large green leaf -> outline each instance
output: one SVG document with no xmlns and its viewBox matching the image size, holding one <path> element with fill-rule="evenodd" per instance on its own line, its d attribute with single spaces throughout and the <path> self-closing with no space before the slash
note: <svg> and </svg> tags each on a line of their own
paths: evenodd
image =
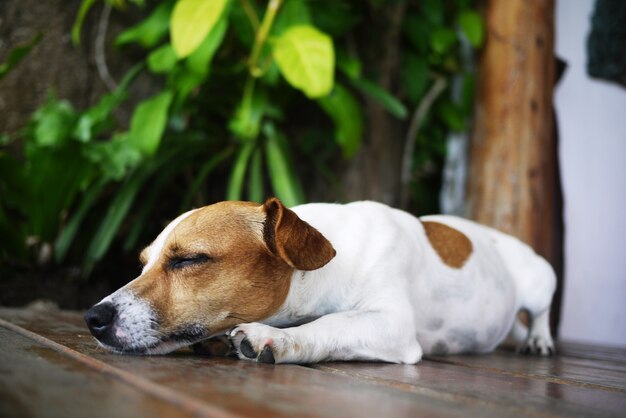
<svg viewBox="0 0 626 418">
<path fill-rule="evenodd" d="M 157 95 L 140 103 L 136 108 L 131 120 L 129 136 L 129 140 L 133 147 L 145 155 L 153 155 L 157 150 L 167 123 L 168 109 L 174 95 L 169 91 L 165 91 Z"/>
<path fill-rule="evenodd" d="M 318 98 L 329 94 L 333 87 L 334 81 L 334 73 L 335 57 L 332 39 L 312 26 L 303 25 L 291 27 L 273 41 L 273 55 L 285 79 L 294 87 L 303 91 L 308 98 Z"/>
<path fill-rule="evenodd" d="M 457 39 L 456 33 L 451 29 L 442 26 L 437 28 L 431 33 L 430 38 L 430 45 L 433 51 L 439 54 L 444 54 L 456 43 Z"/>
<path fill-rule="evenodd" d="M 217 23 L 221 16 L 229 0 L 178 0 L 172 12 L 170 32 L 173 46 L 175 51 L 179 58 L 183 58 L 188 56 L 194 52 L 200 45 L 207 35 Z"/>
<path fill-rule="evenodd" d="M 266 137 L 265 146 L 265 152 L 267 157 L 267 161 L 271 184 L 277 197 L 282 200 L 285 205 L 290 206 L 294 206 L 305 202 L 304 194 L 300 183 L 291 164 L 286 140 L 275 128 L 272 123 L 266 123 L 262 129 Z"/>
<path fill-rule="evenodd" d="M 318 101 L 323 110 L 331 117 L 335 125 L 335 137 L 338 143 L 341 147 L 345 157 L 350 158 L 357 151 L 362 139 L 363 129 L 363 117 L 360 106 L 356 99 L 340 84 L 336 84 L 332 93 Z"/>
<path fill-rule="evenodd" d="M 157 6 L 151 14 L 139 24 L 128 29 L 120 34 L 115 41 L 116 45 L 121 45 L 136 42 L 145 48 L 150 48 L 156 45 L 166 34 L 169 26 L 169 20 L 171 8 L 171 2 L 165 2 Z"/>
<path fill-rule="evenodd" d="M 423 58 L 411 53 L 406 53 L 402 69 L 402 80 L 407 97 L 412 103 L 416 104 L 424 93 L 428 85 L 429 79 L 429 71 L 428 62 Z"/>
</svg>

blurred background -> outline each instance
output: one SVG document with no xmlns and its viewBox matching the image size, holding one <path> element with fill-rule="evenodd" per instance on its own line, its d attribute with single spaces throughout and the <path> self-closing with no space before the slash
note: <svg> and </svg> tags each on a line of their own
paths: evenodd
<svg viewBox="0 0 626 418">
<path fill-rule="evenodd" d="M 626 3 L 620 0 L 330 0 L 1 0 L 0 5 L 0 305 L 21 306 L 43 299 L 65 309 L 84 309 L 139 274 L 137 255 L 169 221 L 185 210 L 227 199 L 258 201 L 277 195 L 289 206 L 314 201 L 341 202 L 371 198 L 419 215 L 442 212 L 466 216 L 520 237 L 551 262 L 560 278 L 551 320 L 561 339 L 626 346 L 626 217 L 626 39 Z"/>
</svg>

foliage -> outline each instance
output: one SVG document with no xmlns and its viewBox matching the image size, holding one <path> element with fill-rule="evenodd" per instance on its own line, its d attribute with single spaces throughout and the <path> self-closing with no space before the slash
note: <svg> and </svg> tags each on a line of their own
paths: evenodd
<svg viewBox="0 0 626 418">
<path fill-rule="evenodd" d="M 467 71 L 461 66 L 460 41 L 464 39 L 476 48 L 483 40 L 482 21 L 465 0 L 409 2 L 402 26 L 401 98 L 377 85 L 375 76 L 362 69 L 367 63 L 349 48 L 359 25 L 366 25 L 370 8 L 377 10 L 387 6 L 384 0 L 337 0 L 330 2 L 307 0 L 165 0 L 152 4 L 144 1 L 104 0 L 121 11 L 133 6 L 145 11 L 145 18 L 116 36 L 115 45 L 122 49 L 134 44 L 145 49 L 145 60 L 130 71 L 116 90 L 104 96 L 94 107 L 80 111 L 54 95 L 34 114 L 28 126 L 13 139 L 23 143 L 23 159 L 0 150 L 0 235 L 5 236 L 4 255 L 30 257 L 26 242 L 53 245 L 56 262 L 63 262 L 72 249 L 87 273 L 103 257 L 126 222 L 124 249 L 133 249 L 144 234 L 146 222 L 155 207 L 161 190 L 186 173 L 193 178 L 182 189 L 178 210 L 188 209 L 202 194 L 210 174 L 224 166 L 231 171 L 224 192 L 228 199 L 260 200 L 273 193 L 290 206 L 306 201 L 293 154 L 306 155 L 321 173 L 332 172 L 318 156 L 324 148 L 349 160 L 358 150 L 368 126 L 361 103 L 365 96 L 376 101 L 398 120 L 408 120 L 410 110 L 418 107 L 437 76 L 449 78 Z M 469 72 L 461 99 L 453 100 L 450 94 L 438 98 L 417 134 L 420 146 L 414 158 L 415 172 L 445 153 L 444 137 L 447 130 L 464 130 L 471 110 L 472 78 Z M 129 85 L 140 72 L 160 80 L 162 88 L 134 107 L 129 127 L 120 126 L 113 115 L 127 98 Z M 72 42 L 78 46 L 83 22 L 97 1 L 83 0 L 72 29 Z M 311 116 L 307 126 L 294 128 L 293 120 L 302 120 L 302 114 Z"/>
</svg>

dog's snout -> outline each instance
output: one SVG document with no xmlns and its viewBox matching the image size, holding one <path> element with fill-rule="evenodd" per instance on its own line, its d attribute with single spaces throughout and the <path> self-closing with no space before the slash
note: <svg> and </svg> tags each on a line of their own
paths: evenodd
<svg viewBox="0 0 626 418">
<path fill-rule="evenodd" d="M 90 331 L 94 337 L 101 339 L 112 327 L 116 313 L 115 307 L 109 301 L 104 303 L 101 303 L 94 306 L 86 312 L 84 318 Z"/>
</svg>

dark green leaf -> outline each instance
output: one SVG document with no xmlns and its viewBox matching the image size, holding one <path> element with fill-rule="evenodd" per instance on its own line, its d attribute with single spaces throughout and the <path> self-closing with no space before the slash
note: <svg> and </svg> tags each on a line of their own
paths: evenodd
<svg viewBox="0 0 626 418">
<path fill-rule="evenodd" d="M 354 86 L 363 93 L 369 96 L 377 101 L 389 111 L 394 116 L 400 119 L 405 119 L 408 113 L 406 107 L 390 93 L 378 85 L 366 79 L 356 79 L 351 81 Z"/>
<path fill-rule="evenodd" d="M 192 200 L 197 193 L 201 186 L 203 186 L 207 178 L 212 171 L 227 158 L 232 154 L 232 148 L 227 148 L 212 157 L 209 161 L 205 162 L 199 172 L 195 175 L 194 180 L 184 197 L 180 206 L 179 212 L 187 210 L 191 207 Z"/>
<path fill-rule="evenodd" d="M 0 81 L 9 72 L 29 53 L 31 49 L 39 43 L 42 38 L 42 34 L 38 34 L 25 44 L 17 46 L 10 51 L 7 59 L 5 63 L 0 64 Z"/>
<path fill-rule="evenodd" d="M 421 55 L 429 52 L 430 39 L 430 35 L 434 26 L 430 23 L 421 15 L 409 14 L 404 23 L 403 28 L 405 34 L 411 43 Z"/>
<path fill-rule="evenodd" d="M 455 131 L 463 131 L 465 128 L 465 120 L 460 109 L 456 106 L 449 100 L 443 100 L 438 107 L 438 114 L 440 117 L 446 124 L 449 128 Z"/>
<path fill-rule="evenodd" d="M 59 234 L 55 242 L 54 249 L 55 260 L 60 263 L 64 260 L 84 219 L 91 207 L 93 206 L 106 184 L 106 180 L 102 179 L 97 184 L 93 185 L 86 190 L 78 207 L 73 213 L 68 222 Z"/>
<path fill-rule="evenodd" d="M 166 126 L 169 106 L 173 96 L 170 91 L 165 91 L 157 95 L 140 103 L 136 108 L 130 123 L 129 140 L 133 147 L 143 154 L 148 156 L 153 155 L 157 150 Z"/>
<path fill-rule="evenodd" d="M 288 145 L 284 137 L 274 128 L 273 124 L 269 123 L 264 123 L 263 130 L 266 137 L 265 146 L 265 151 L 270 178 L 275 194 L 285 205 L 291 207 L 305 202 L 302 187 L 293 169 L 288 150 Z"/>
<path fill-rule="evenodd" d="M 164 2 L 157 6 L 149 16 L 138 24 L 122 32 L 116 39 L 116 45 L 122 45 L 130 43 L 138 43 L 145 48 L 152 48 L 166 35 L 169 27 L 169 19 L 172 7 L 172 3 L 168 2 Z"/>
<path fill-rule="evenodd" d="M 178 59 L 170 43 L 164 45 L 153 51 L 148 55 L 147 60 L 148 67 L 151 72 L 159 74 L 166 73 L 172 70 L 172 69 L 177 63 Z"/>
<path fill-rule="evenodd" d="M 239 151 L 232 169 L 227 189 L 227 193 L 226 200 L 241 200 L 243 193 L 243 187 L 245 175 L 251 155 L 256 145 L 252 140 L 242 145 Z"/>
<path fill-rule="evenodd" d="M 475 11 L 468 10 L 461 13 L 458 18 L 459 25 L 463 33 L 472 46 L 476 48 L 482 45 L 484 38 L 484 25 L 481 16 Z"/>
<path fill-rule="evenodd" d="M 262 203 L 265 197 L 263 175 L 263 166 L 261 149 L 257 147 L 252 154 L 250 165 L 250 171 L 248 177 L 248 200 L 254 202 Z"/>
<path fill-rule="evenodd" d="M 351 79 L 357 79 L 361 77 L 362 64 L 360 60 L 349 55 L 345 51 L 341 50 L 337 50 L 337 67 L 347 76 Z"/>
<path fill-rule="evenodd" d="M 102 177 L 109 180 L 119 181 L 127 174 L 130 169 L 135 167 L 142 161 L 141 154 L 128 139 L 128 133 L 115 135 L 111 141 L 99 142 L 84 150 L 86 156 L 100 167 Z"/>
<path fill-rule="evenodd" d="M 309 9 L 306 0 L 287 0 L 281 7 L 272 27 L 272 35 L 279 35 L 286 31 L 290 27 L 298 25 L 307 25 L 311 23 L 311 18 Z"/>
<path fill-rule="evenodd" d="M 414 54 L 408 53 L 407 52 L 402 70 L 402 78 L 407 97 L 413 104 L 417 104 L 419 100 L 426 90 L 429 79 L 429 68 L 426 60 Z"/>
<path fill-rule="evenodd" d="M 324 32 L 336 39 L 344 35 L 358 23 L 363 14 L 362 9 L 364 8 L 361 2 L 357 2 L 346 0 L 333 0 L 329 1 L 319 2 L 311 7 L 311 12 L 314 25 Z"/>
<path fill-rule="evenodd" d="M 438 27 L 432 32 L 430 40 L 430 44 L 433 51 L 439 54 L 444 54 L 456 43 L 457 39 L 456 35 L 454 31 L 446 27 Z"/>
<path fill-rule="evenodd" d="M 422 12 L 426 17 L 428 21 L 435 25 L 440 25 L 444 23 L 444 2 L 440 0 L 421 0 L 420 4 L 420 8 Z"/>
<path fill-rule="evenodd" d="M 82 0 L 79 10 L 72 27 L 71 32 L 72 43 L 77 47 L 80 43 L 80 35 L 84 20 L 87 14 L 92 7 L 96 0 Z"/>
<path fill-rule="evenodd" d="M 359 103 L 343 86 L 336 84 L 332 93 L 318 101 L 323 110 L 331 117 L 335 125 L 335 137 L 338 143 L 342 148 L 344 156 L 348 158 L 352 157 L 358 149 L 362 140 L 363 128 L 363 117 Z"/>
<path fill-rule="evenodd" d="M 104 218 L 100 224 L 87 249 L 85 256 L 83 268 L 84 274 L 88 275 L 91 271 L 95 263 L 99 261 L 106 253 L 119 229 L 123 221 L 130 209 L 143 183 L 146 179 L 145 173 L 139 172 L 130 177 L 122 186 L 111 203 Z"/>
</svg>

